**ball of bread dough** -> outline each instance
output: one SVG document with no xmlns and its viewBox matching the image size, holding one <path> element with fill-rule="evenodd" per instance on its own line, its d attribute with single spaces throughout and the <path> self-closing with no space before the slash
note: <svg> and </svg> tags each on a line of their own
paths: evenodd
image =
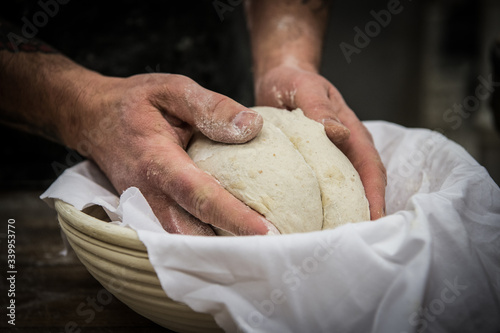
<svg viewBox="0 0 500 333">
<path fill-rule="evenodd" d="M 313 231 L 334 228 L 345 223 L 369 220 L 369 209 L 363 186 L 357 172 L 347 158 L 327 137 L 323 125 L 306 117 L 300 109 L 290 111 L 268 107 L 257 107 L 252 108 L 263 116 L 264 124 L 260 133 L 252 140 L 243 144 L 227 144 L 214 142 L 198 133 L 192 140 L 188 149 L 188 153 L 198 167 L 215 177 L 230 193 L 253 209 L 265 216 L 282 234 Z"/>
</svg>

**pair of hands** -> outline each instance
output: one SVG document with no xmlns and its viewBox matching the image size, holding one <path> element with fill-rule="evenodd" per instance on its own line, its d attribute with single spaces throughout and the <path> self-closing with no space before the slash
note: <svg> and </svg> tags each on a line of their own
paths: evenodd
<svg viewBox="0 0 500 333">
<path fill-rule="evenodd" d="M 187 144 L 196 128 L 212 140 L 229 143 L 243 143 L 255 137 L 262 127 L 263 121 L 260 115 L 228 98 L 203 88 L 187 77 L 170 74 L 143 74 L 124 79 L 101 77 L 92 82 L 94 94 L 79 102 L 85 108 L 85 112 L 75 112 L 75 116 L 82 115 L 75 122 L 69 145 L 95 161 L 120 193 L 132 185 L 138 187 L 144 195 L 163 226 L 168 232 L 195 235 L 215 235 L 210 224 L 239 235 L 270 234 L 278 233 L 277 229 L 260 215 L 232 196 L 212 177 L 196 167 L 185 151 Z M 271 70 L 256 83 L 256 104 L 290 109 L 301 108 L 307 116 L 324 124 L 328 136 L 346 154 L 360 174 L 370 205 L 371 218 L 376 219 L 384 215 L 385 169 L 373 144 L 371 136 L 331 83 L 316 73 L 293 67 L 280 66 Z M 89 141 L 82 133 L 93 133 L 93 141 Z"/>
</svg>

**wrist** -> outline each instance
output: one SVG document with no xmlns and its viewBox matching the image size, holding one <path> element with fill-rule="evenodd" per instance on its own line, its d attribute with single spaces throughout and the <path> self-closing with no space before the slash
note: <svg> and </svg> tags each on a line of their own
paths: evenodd
<svg viewBox="0 0 500 333">
<path fill-rule="evenodd" d="M 273 87 L 281 86 L 284 83 L 283 80 L 291 80 L 287 83 L 293 84 L 293 80 L 300 74 L 305 72 L 310 73 L 318 74 L 318 68 L 313 64 L 306 62 L 299 62 L 294 59 L 290 59 L 286 61 L 273 63 L 268 63 L 268 66 L 263 66 L 259 72 L 254 72 L 254 89 L 256 96 L 256 102 L 260 100 L 259 96 L 263 93 L 266 94 L 265 90 L 272 89 L 277 89 Z"/>
<path fill-rule="evenodd" d="M 97 73 L 86 69 L 60 54 L 28 53 L 23 52 L 15 53 L 8 53 L 1 50 L 0 55 L 0 110 L 0 122 L 31 133 L 39 135 L 77 150 L 77 148 L 82 132 L 91 120 L 95 119 L 94 111 L 101 109 L 96 105 L 103 102 L 103 85 L 108 79 Z"/>
<path fill-rule="evenodd" d="M 283 38 L 277 38 L 281 43 L 271 38 L 263 43 L 254 45 L 253 50 L 253 63 L 254 78 L 258 80 L 274 69 L 280 67 L 287 67 L 311 72 L 318 73 L 321 59 L 322 45 L 322 41 L 319 36 L 311 31 L 307 32 L 309 27 L 302 28 L 303 37 L 295 40 L 283 42 Z"/>
<path fill-rule="evenodd" d="M 101 123 L 110 104 L 112 104 L 109 93 L 114 82 L 121 79 L 117 78 L 107 77 L 95 72 L 83 68 L 79 68 L 66 73 L 64 80 L 68 87 L 65 93 L 64 101 L 57 107 L 57 119 L 56 123 L 59 130 L 60 138 L 62 143 L 72 149 L 76 150 L 81 154 L 91 158 L 95 151 L 96 143 L 101 143 L 103 134 L 98 132 L 100 127 L 104 127 Z"/>
<path fill-rule="evenodd" d="M 320 65 L 323 41 L 328 13 L 328 9 L 321 1 L 297 2 L 292 3 L 284 1 L 264 1 L 254 0 L 247 3 L 247 19 L 251 38 L 254 76 L 257 80 L 276 67 L 287 66 L 317 73 Z"/>
<path fill-rule="evenodd" d="M 290 55 L 277 58 L 272 58 L 262 62 L 256 63 L 254 67 L 254 75 L 255 83 L 263 79 L 270 72 L 284 68 L 292 70 L 307 71 L 307 72 L 318 73 L 319 71 L 319 64 L 313 63 L 315 62 L 301 60 L 293 56 Z"/>
</svg>

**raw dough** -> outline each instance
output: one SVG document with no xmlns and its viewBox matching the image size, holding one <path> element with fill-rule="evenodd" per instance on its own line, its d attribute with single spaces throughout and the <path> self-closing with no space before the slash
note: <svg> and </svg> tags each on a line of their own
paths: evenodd
<svg viewBox="0 0 500 333">
<path fill-rule="evenodd" d="M 265 122 L 271 122 L 284 132 L 314 171 L 320 187 L 324 216 L 323 229 L 334 228 L 348 222 L 357 222 L 370 219 L 369 207 L 363 186 L 358 173 L 349 160 L 329 139 L 325 133 L 323 125 L 304 116 L 302 110 L 298 109 L 291 112 L 285 110 L 268 107 L 257 107 L 253 109 L 257 111 L 263 116 Z"/>
<path fill-rule="evenodd" d="M 305 117 L 300 109 L 291 112 L 284 110 L 267 107 L 252 108 L 264 117 L 263 129 L 256 138 L 245 144 L 225 144 L 214 142 L 199 133 L 194 137 L 187 152 L 198 166 L 216 178 L 233 195 L 264 216 L 277 227 L 281 234 L 312 231 L 335 227 L 348 222 L 356 222 L 369 219 L 368 203 L 358 174 L 349 161 L 329 140 L 322 125 Z"/>
</svg>

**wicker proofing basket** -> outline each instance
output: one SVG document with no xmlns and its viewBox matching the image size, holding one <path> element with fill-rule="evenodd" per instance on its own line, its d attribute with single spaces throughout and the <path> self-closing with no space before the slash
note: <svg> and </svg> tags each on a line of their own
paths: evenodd
<svg viewBox="0 0 500 333">
<path fill-rule="evenodd" d="M 60 225 L 72 247 L 80 260 L 91 274 L 112 294 L 136 312 L 164 327 L 179 332 L 223 332 L 210 315 L 198 313 L 194 311 L 186 305 L 172 300 L 164 293 L 157 276 L 149 260 L 146 248 L 140 240 L 134 230 L 105 222 L 107 218 L 101 207 L 94 206 L 81 212 L 71 205 L 56 199 L 55 205 Z"/>
</svg>

